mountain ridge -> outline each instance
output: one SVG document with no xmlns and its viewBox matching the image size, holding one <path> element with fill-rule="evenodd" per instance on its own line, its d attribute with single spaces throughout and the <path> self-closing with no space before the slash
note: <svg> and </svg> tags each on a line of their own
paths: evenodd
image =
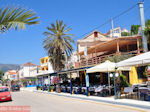
<svg viewBox="0 0 150 112">
<path fill-rule="evenodd" d="M 21 67 L 20 66 L 19 64 L 4 64 L 0 63 L 0 70 L 4 72 L 8 71 L 9 70 L 17 70 Z"/>
</svg>

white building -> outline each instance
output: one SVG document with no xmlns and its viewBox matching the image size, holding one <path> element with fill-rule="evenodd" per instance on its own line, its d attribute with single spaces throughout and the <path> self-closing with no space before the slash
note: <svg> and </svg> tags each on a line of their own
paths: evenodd
<svg viewBox="0 0 150 112">
<path fill-rule="evenodd" d="M 31 78 L 36 76 L 38 71 L 38 66 L 32 63 L 28 62 L 29 63 L 26 63 L 22 65 L 21 66 L 19 72 L 18 70 L 19 77 L 20 79 L 25 78 Z"/>
<path fill-rule="evenodd" d="M 41 68 L 38 74 L 42 74 L 53 73 L 54 71 L 50 62 L 49 61 L 49 57 L 47 56 L 45 57 L 40 58 L 40 68 Z"/>
<path fill-rule="evenodd" d="M 17 71 L 15 70 L 9 70 L 6 72 L 5 73 L 3 77 L 5 79 L 13 80 L 17 80 L 18 78 Z"/>
<path fill-rule="evenodd" d="M 129 32 L 128 30 L 124 28 L 122 29 L 119 27 L 115 28 L 113 30 L 111 29 L 107 34 L 108 37 L 112 37 L 116 38 L 121 37 L 121 33 L 124 32 L 130 33 Z"/>
<path fill-rule="evenodd" d="M 119 27 L 112 29 L 107 33 L 109 37 L 117 37 L 115 38 L 120 37 L 121 37 L 121 28 Z"/>
</svg>

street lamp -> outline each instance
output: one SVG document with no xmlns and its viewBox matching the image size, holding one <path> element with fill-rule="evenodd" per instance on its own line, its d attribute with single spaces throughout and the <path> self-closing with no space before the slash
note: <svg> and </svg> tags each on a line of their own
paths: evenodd
<svg viewBox="0 0 150 112">
<path fill-rule="evenodd" d="M 120 74 L 116 72 L 116 73 L 113 74 L 114 82 L 114 96 L 115 100 L 117 97 L 116 84 L 116 77 L 120 76 L 118 75 Z"/>
<path fill-rule="evenodd" d="M 111 73 L 108 75 L 111 77 L 113 77 L 113 74 Z"/>
<path fill-rule="evenodd" d="M 118 77 L 119 75 L 119 73 L 115 73 L 115 77 Z"/>
</svg>

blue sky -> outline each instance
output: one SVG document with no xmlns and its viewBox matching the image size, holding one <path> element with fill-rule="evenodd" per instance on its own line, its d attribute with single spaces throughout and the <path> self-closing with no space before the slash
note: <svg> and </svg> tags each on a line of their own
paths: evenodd
<svg viewBox="0 0 150 112">
<path fill-rule="evenodd" d="M 46 31 L 46 27 L 56 20 L 62 20 L 69 26 L 73 29 L 70 33 L 74 34 L 75 35 L 74 40 L 78 39 L 83 38 L 83 34 L 84 34 L 90 31 L 96 27 L 102 24 L 106 21 L 122 12 L 135 4 L 141 0 L 0 0 L 0 6 L 2 7 L 12 5 L 16 6 L 15 5 L 24 7 L 28 9 L 31 9 L 36 12 L 39 17 L 40 15 L 40 24 L 32 26 L 27 27 L 27 29 L 18 31 L 11 30 L 4 34 L 0 34 L 0 63 L 15 64 L 20 64 L 31 61 L 32 62 L 36 64 L 39 64 L 39 58 L 40 58 L 47 55 L 46 51 L 43 48 L 42 42 L 45 37 L 43 34 L 44 31 Z M 139 24 L 139 16 L 138 7 L 135 7 L 134 9 L 122 16 L 115 20 L 114 21 L 114 25 L 115 27 L 120 26 L 123 28 L 125 28 L 129 29 L 131 24 Z M 145 0 L 145 17 L 146 19 L 150 18 L 150 0 Z M 111 23 L 109 23 L 98 29 L 100 32 L 105 33 L 111 28 Z M 75 50 L 76 48 L 74 44 Z"/>
</svg>

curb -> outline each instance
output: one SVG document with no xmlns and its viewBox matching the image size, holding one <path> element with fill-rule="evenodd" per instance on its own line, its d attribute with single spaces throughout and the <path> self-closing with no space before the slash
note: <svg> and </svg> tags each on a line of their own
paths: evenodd
<svg viewBox="0 0 150 112">
<path fill-rule="evenodd" d="M 147 109 L 150 110 L 150 105 L 143 105 L 130 103 L 122 102 L 117 101 L 119 100 L 109 101 L 101 99 L 94 99 L 89 97 L 85 97 L 84 99 L 84 97 L 74 96 L 67 95 L 56 93 L 47 92 L 45 91 L 46 92 L 42 91 L 33 90 L 35 91 L 31 91 L 34 92 L 41 93 L 54 95 L 59 96 L 68 97 L 66 98 L 70 97 L 68 98 L 74 98 L 83 100 L 92 101 L 101 102 L 105 103 L 114 104 L 126 106 L 134 107 L 143 109 Z"/>
</svg>

